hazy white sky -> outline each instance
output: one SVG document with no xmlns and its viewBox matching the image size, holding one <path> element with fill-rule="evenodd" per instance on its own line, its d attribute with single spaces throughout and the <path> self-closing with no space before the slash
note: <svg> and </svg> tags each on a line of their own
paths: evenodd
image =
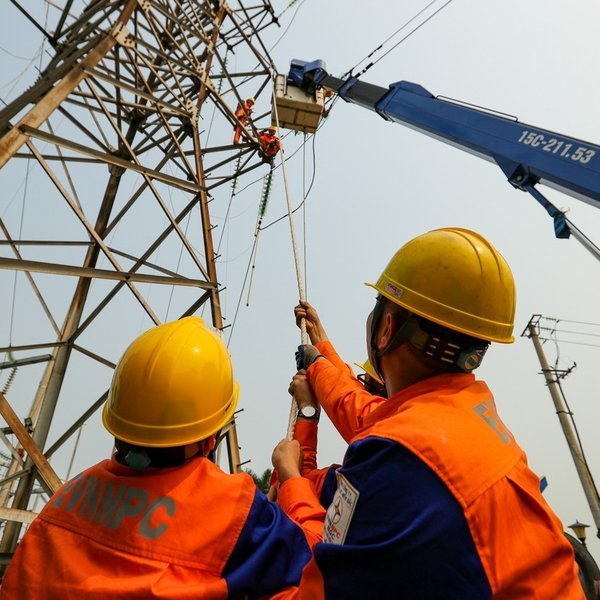
<svg viewBox="0 0 600 600">
<path fill-rule="evenodd" d="M 483 232 L 501 250 L 513 268 L 519 293 L 514 346 L 493 346 L 477 374 L 491 385 L 501 414 L 526 451 L 534 471 L 548 478 L 547 497 L 567 526 L 576 519 L 593 524 L 530 339 L 518 337 L 533 314 L 600 324 L 598 262 L 574 240 L 556 240 L 551 220 L 532 198 L 511 188 L 498 167 L 410 130 L 384 121 L 374 113 L 339 101 L 315 139 L 316 175 L 306 208 L 306 239 L 308 298 L 318 309 L 341 355 L 350 363 L 365 357 L 364 321 L 373 304 L 373 292 L 361 284 L 375 279 L 394 251 L 411 237 L 440 226 L 463 226 Z M 595 62 L 600 44 L 594 28 L 600 17 L 600 7 L 592 1 L 569 3 L 544 0 L 524 2 L 455 0 L 365 74 L 363 80 L 383 86 L 402 79 L 418 83 L 433 93 L 461 100 L 517 116 L 522 121 L 596 142 L 600 141 L 600 126 L 596 110 L 600 87 Z M 266 464 L 264 456 L 277 436 L 272 424 L 278 422 L 280 435 L 284 435 L 288 401 L 283 390 L 293 370 L 292 349 L 298 338 L 290 314 L 296 295 L 288 231 L 283 223 L 263 233 L 250 308 L 238 318 L 232 349 L 243 385 L 246 410 L 240 417 L 240 436 L 244 449 L 256 464 Z M 281 71 L 286 70 L 290 58 L 325 60 L 331 73 L 338 75 L 349 69 L 426 6 L 427 2 L 374 2 L 367 4 L 332 1 L 315 5 L 309 0 L 301 4 L 290 30 L 272 53 Z M 579 365 L 564 384 L 593 473 L 600 473 L 600 439 L 597 434 L 599 377 L 596 365 L 600 355 L 597 347 L 547 343 L 544 347 L 551 365 L 560 352 L 559 368 Z M 548 197 L 560 207 L 572 207 L 569 217 L 596 242 L 600 242 L 598 210 L 547 189 Z M 340 460 L 344 446 L 332 432 L 321 439 L 320 454 L 323 463 Z M 291 193 L 301 199 L 302 161 L 297 158 L 288 168 L 296 179 Z M 600 328 L 561 323 L 558 328 L 600 334 Z M 279 215 L 284 198 L 273 195 L 268 214 Z M 557 337 L 598 344 L 598 338 L 561 335 Z M 372 58 L 376 58 L 414 27 L 409 26 Z M 310 181 L 313 160 L 309 151 L 305 178 Z M 283 406 L 267 420 L 278 400 Z M 264 421 L 260 429 L 243 425 Z M 438 1 L 423 17 L 444 3 Z M 600 545 L 590 543 L 597 556 Z"/>
<path fill-rule="evenodd" d="M 394 251 L 408 239 L 433 228 L 448 226 L 470 227 L 488 236 L 512 265 L 519 293 L 515 332 L 518 337 L 533 313 L 583 323 L 600 323 L 599 263 L 574 240 L 555 240 L 551 220 L 531 197 L 511 188 L 498 167 L 400 126 L 385 122 L 374 113 L 339 101 L 313 141 L 289 160 L 287 168 L 293 205 L 297 205 L 315 176 L 304 210 L 295 214 L 296 229 L 305 253 L 308 298 L 318 309 L 337 350 L 350 363 L 365 359 L 365 320 L 374 302 L 373 292 L 362 283 L 376 279 Z M 435 95 L 443 95 L 517 116 L 521 121 L 599 143 L 597 58 L 600 54 L 600 8 L 595 1 L 518 0 L 454 0 L 364 75 L 363 80 L 383 86 L 402 79 L 419 83 Z M 298 298 L 288 226 L 285 220 L 262 232 L 249 308 L 244 294 L 229 346 L 242 391 L 238 427 L 242 456 L 257 472 L 269 466 L 271 449 L 285 433 L 289 404 L 287 385 L 294 372 L 293 352 L 300 339 L 291 312 Z M 594 525 L 530 340 L 519 336 L 514 346 L 492 346 L 478 374 L 493 390 L 500 413 L 528 455 L 532 468 L 550 482 L 545 495 L 566 526 L 576 519 Z M 280 72 L 286 72 L 291 58 L 325 60 L 331 73 L 338 75 L 351 68 L 428 4 L 424 1 L 364 2 L 303 0 L 283 14 L 280 27 L 265 31 L 263 40 L 269 48 L 286 32 L 271 53 Z M 599 347 L 561 343 L 544 345 L 551 364 L 559 357 L 559 368 L 577 367 L 564 384 L 593 473 L 600 473 L 600 440 L 598 428 Z M 247 266 L 261 190 L 259 182 L 236 194 L 223 239 L 220 281 L 227 287 L 223 295 L 224 314 L 232 324 Z M 56 436 L 67 421 L 79 415 L 109 384 L 110 370 L 96 367 L 84 377 L 74 377 L 65 385 L 65 395 L 71 399 L 57 415 Z M 85 426 L 74 467 L 79 470 L 107 455 L 111 445 L 96 416 Z M 600 210 L 550 190 L 544 190 L 556 205 L 570 209 L 569 217 L 596 242 L 600 244 Z M 41 40 L 11 9 L 3 8 L 15 24 L 2 46 L 15 54 L 32 57 Z M 115 361 L 131 337 L 151 324 L 138 314 L 126 328 L 129 339 L 116 330 L 102 336 L 101 351 Z M 321 465 L 342 461 L 344 443 L 325 422 L 320 443 Z M 286 212 L 281 172 L 277 171 L 265 221 L 269 222 Z M 222 189 L 212 203 L 214 222 L 222 226 L 230 191 Z M 12 278 L 3 277 L 0 300 L 3 315 L 11 312 Z M 14 329 L 15 343 L 35 337 L 23 313 Z M 10 400 L 25 413 L 27 405 L 24 383 L 16 381 Z M 376 58 L 444 3 L 438 2 L 376 54 Z M 600 334 L 600 328 L 563 322 L 558 329 Z M 0 216 L 16 219 L 22 206 L 14 199 L 9 210 L 1 199 Z M 302 136 L 291 134 L 283 141 L 288 157 L 302 144 Z M 0 78 L 0 96 L 26 89 L 9 83 L 10 75 Z M 557 337 L 596 345 L 598 337 L 569 334 Z M 269 110 L 271 100 L 266 93 L 258 97 L 256 114 Z M 243 55 L 232 56 L 229 69 L 248 67 Z M 132 303 L 126 300 L 114 309 L 116 324 Z M 24 66 L 0 49 L 0 61 Z M 266 169 L 238 184 L 238 190 L 263 175 Z M 590 540 L 591 551 L 600 559 L 600 543 Z M 29 215 L 29 231 L 36 231 L 36 215 Z M 278 14 L 288 3 L 273 1 Z M 63 456 L 61 477 L 66 473 L 67 459 Z M 175 318 L 175 311 L 160 316 Z M 56 289 L 57 302 L 64 289 Z"/>
</svg>

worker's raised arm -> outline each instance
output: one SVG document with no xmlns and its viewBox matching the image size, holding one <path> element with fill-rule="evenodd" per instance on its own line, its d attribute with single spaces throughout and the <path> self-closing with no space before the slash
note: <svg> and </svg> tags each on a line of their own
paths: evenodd
<svg viewBox="0 0 600 600">
<path fill-rule="evenodd" d="M 311 481 L 320 500 L 323 488 L 328 478 L 334 477 L 334 471 L 340 464 L 332 465 L 319 469 L 317 463 L 318 428 L 320 414 L 320 407 L 312 389 L 306 378 L 305 371 L 301 370 L 293 377 L 288 391 L 295 399 L 298 406 L 298 413 L 294 433 L 294 437 L 300 444 L 303 455 L 303 463 L 301 469 L 301 475 Z"/>
<path fill-rule="evenodd" d="M 319 403 L 345 441 L 349 443 L 362 425 L 364 417 L 380 405 L 386 399 L 367 392 L 362 385 L 347 368 L 341 369 L 335 365 L 313 346 L 301 346 L 305 362 L 302 366 L 307 369 L 307 378 Z"/>
<path fill-rule="evenodd" d="M 301 471 L 301 476 L 307 476 L 313 471 L 317 469 L 318 423 L 320 415 L 320 407 L 312 389 L 306 378 L 306 371 L 300 370 L 293 376 L 288 389 L 289 394 L 293 396 L 298 407 L 298 411 L 294 433 L 294 439 L 298 440 L 301 446 L 303 457 L 303 463 Z"/>
<path fill-rule="evenodd" d="M 293 308 L 297 326 L 300 327 L 303 319 L 306 325 L 306 331 L 312 344 L 316 344 L 320 342 L 328 341 L 328 337 L 318 315 L 316 309 L 305 300 L 300 300 L 298 305 Z"/>
</svg>

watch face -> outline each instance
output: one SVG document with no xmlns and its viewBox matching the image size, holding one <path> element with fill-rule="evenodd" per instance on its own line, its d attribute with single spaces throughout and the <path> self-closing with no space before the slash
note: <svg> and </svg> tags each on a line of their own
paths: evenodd
<svg viewBox="0 0 600 600">
<path fill-rule="evenodd" d="M 313 406 L 309 405 L 303 407 L 299 409 L 299 415 L 305 418 L 314 418 L 317 414 L 317 408 Z"/>
</svg>

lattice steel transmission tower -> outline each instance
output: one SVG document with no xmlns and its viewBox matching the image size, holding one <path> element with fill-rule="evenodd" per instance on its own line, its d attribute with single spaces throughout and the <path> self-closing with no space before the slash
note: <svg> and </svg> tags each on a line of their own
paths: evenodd
<svg viewBox="0 0 600 600">
<path fill-rule="evenodd" d="M 0 109 L 0 282 L 3 324 L 0 328 L 1 374 L 20 369 L 13 388 L 4 385 L 2 416 L 8 424 L 0 436 L 9 447 L 12 461 L 4 461 L 0 495 L 5 523 L 0 551 L 10 554 L 17 544 L 22 522 L 27 522 L 36 477 L 47 494 L 53 490 L 52 477 L 39 472 L 44 458 L 34 461 L 23 437 L 13 441 L 8 415 L 13 410 L 34 444 L 49 459 L 104 403 L 112 369 L 128 342 L 150 325 L 209 309 L 213 326 L 223 330 L 211 213 L 220 193 L 227 194 L 233 180 L 265 164 L 255 127 L 269 125 L 274 68 L 259 33 L 276 21 L 270 0 L 241 1 L 161 0 L 40 0 L 36 10 L 31 3 L 12 0 L 2 11 L 6 19 L 8 10 L 44 37 L 47 58 L 32 86 Z M 238 103 L 251 96 L 256 98 L 253 117 L 244 125 L 240 144 L 232 144 L 234 127 L 241 125 L 235 114 Z M 229 469 L 236 472 L 241 464 L 234 422 L 227 432 Z M 48 446 L 50 428 L 61 434 Z"/>
</svg>

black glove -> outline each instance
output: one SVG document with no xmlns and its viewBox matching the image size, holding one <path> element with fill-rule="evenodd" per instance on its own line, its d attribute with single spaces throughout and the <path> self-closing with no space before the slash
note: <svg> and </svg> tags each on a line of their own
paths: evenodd
<svg viewBox="0 0 600 600">
<path fill-rule="evenodd" d="M 298 349 L 295 354 L 296 362 L 296 366 L 298 371 L 303 369 L 305 370 L 318 358 L 323 356 L 315 346 L 307 344 L 298 346 Z"/>
</svg>

